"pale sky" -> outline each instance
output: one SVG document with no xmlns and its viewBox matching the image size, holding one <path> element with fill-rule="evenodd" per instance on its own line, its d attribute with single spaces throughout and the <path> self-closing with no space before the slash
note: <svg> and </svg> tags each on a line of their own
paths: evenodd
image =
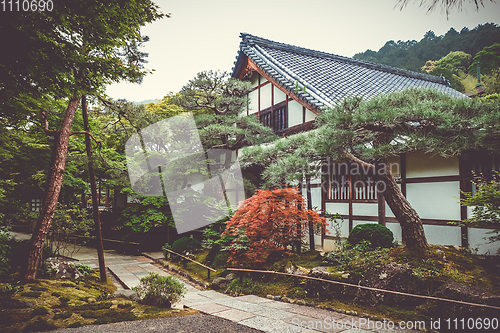
<svg viewBox="0 0 500 333">
<path fill-rule="evenodd" d="M 459 31 L 464 27 L 472 29 L 479 24 L 492 23 L 500 24 L 500 0 L 495 3 L 484 0 L 485 7 L 476 12 L 474 5 L 466 0 L 462 11 L 453 10 L 448 20 L 440 8 L 427 15 L 425 8 L 419 7 L 420 0 L 411 1 L 403 11 L 396 7 L 398 0 L 190 0 L 156 0 L 163 13 L 171 13 L 171 17 L 159 20 L 142 28 L 142 34 L 151 37 L 141 50 L 148 53 L 146 68 L 156 70 L 144 78 L 143 84 L 118 83 L 108 87 L 107 94 L 114 99 L 124 98 L 130 101 L 142 101 L 152 99 L 160 99 L 169 92 L 177 92 L 200 71 L 209 70 L 231 71 L 239 49 L 240 31 L 275 41 L 349 57 L 369 49 L 377 51 L 389 40 L 420 40 L 427 31 L 432 30 L 437 35 L 443 35 L 452 27 Z"/>
</svg>

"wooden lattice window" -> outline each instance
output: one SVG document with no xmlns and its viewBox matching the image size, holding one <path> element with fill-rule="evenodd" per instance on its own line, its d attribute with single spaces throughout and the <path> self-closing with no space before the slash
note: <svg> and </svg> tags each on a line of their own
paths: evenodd
<svg viewBox="0 0 500 333">
<path fill-rule="evenodd" d="M 347 163 L 333 164 L 330 169 L 327 176 L 326 201 L 333 202 L 347 202 L 351 200 L 354 202 L 377 202 L 377 197 L 376 184 L 373 175 L 365 172 L 359 168 L 354 168 Z"/>
<path fill-rule="evenodd" d="M 260 122 L 264 125 L 273 129 L 276 134 L 280 133 L 284 131 L 288 128 L 288 110 L 286 105 L 276 107 L 267 109 L 260 112 Z"/>
</svg>

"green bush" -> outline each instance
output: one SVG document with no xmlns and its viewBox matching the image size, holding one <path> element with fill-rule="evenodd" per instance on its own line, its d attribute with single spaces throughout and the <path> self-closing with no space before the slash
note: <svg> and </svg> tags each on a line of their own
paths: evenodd
<svg viewBox="0 0 500 333">
<path fill-rule="evenodd" d="M 148 276 L 141 278 L 139 286 L 133 287 L 132 289 L 137 292 L 138 295 L 144 303 L 156 306 L 163 306 L 170 308 L 172 303 L 178 302 L 184 295 L 187 290 L 183 283 L 179 281 L 176 277 L 170 276 L 160 276 L 155 273 L 149 273 Z"/>
<path fill-rule="evenodd" d="M 351 246 L 355 246 L 360 243 L 362 243 L 364 248 L 367 244 L 365 241 L 370 242 L 370 248 L 373 249 L 380 247 L 383 248 L 389 248 L 393 246 L 394 237 L 392 232 L 386 227 L 379 224 L 371 223 L 367 224 L 362 224 L 358 225 L 352 229 L 347 240 L 347 241 Z"/>
<path fill-rule="evenodd" d="M 12 237 L 7 228 L 1 227 L 0 228 L 0 274 L 2 274 L 7 273 L 10 269 L 9 260 L 10 262 L 9 257 L 11 250 L 10 241 Z"/>
<path fill-rule="evenodd" d="M 193 238 L 188 237 L 184 237 L 175 241 L 172 245 L 172 249 L 174 252 L 181 253 L 181 254 L 187 251 L 191 251 L 199 249 L 202 247 L 200 242 L 197 240 Z"/>
</svg>

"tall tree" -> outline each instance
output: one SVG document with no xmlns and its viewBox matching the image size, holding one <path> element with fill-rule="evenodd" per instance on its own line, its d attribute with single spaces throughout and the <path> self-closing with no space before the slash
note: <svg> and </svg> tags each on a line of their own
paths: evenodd
<svg viewBox="0 0 500 333">
<path fill-rule="evenodd" d="M 408 248 L 425 249 L 427 244 L 421 220 L 418 214 L 406 199 L 397 185 L 387 163 L 379 163 L 388 157 L 407 152 L 421 151 L 446 157 L 460 155 L 463 150 L 483 148 L 492 151 L 499 151 L 500 124 L 500 102 L 485 102 L 467 99 L 454 99 L 446 95 L 430 90 L 409 90 L 401 92 L 379 96 L 367 101 L 357 97 L 347 99 L 335 107 L 322 113 L 317 120 L 318 129 L 281 140 L 275 147 L 257 147 L 244 149 L 240 161 L 245 164 L 259 163 L 267 167 L 264 175 L 272 185 L 300 179 L 304 171 L 311 167 L 310 158 L 315 156 L 322 164 L 345 161 L 354 163 L 371 172 L 375 181 L 381 181 L 385 188 L 384 196 L 387 203 L 396 217 L 403 231 L 403 241 Z"/>
<path fill-rule="evenodd" d="M 156 5 L 148 0 L 102 2 L 94 0 L 83 2 L 76 0 L 70 0 L 59 6 L 55 6 L 52 11 L 23 12 L 15 15 L 4 13 L 0 25 L 4 40 L 0 64 L 0 93 L 2 98 L 1 113 L 14 121 L 22 116 L 33 116 L 34 111 L 40 113 L 45 131 L 55 137 L 51 163 L 47 178 L 46 194 L 39 220 L 31 239 L 29 257 L 22 275 L 25 280 L 35 280 L 43 247 L 57 203 L 64 175 L 69 138 L 72 134 L 71 127 L 82 95 L 100 93 L 106 84 L 124 79 L 138 82 L 147 72 L 143 68 L 145 54 L 139 50 L 140 43 L 148 39 L 140 36 L 140 27 L 163 16 Z M 56 130 L 52 129 L 48 121 L 48 112 L 43 107 L 42 102 L 49 98 L 60 98 L 67 99 L 67 109 L 60 114 L 61 118 Z"/>
<path fill-rule="evenodd" d="M 475 6 L 477 11 L 479 11 L 480 7 L 484 7 L 484 0 L 466 0 L 468 1 L 462 0 L 420 0 L 420 6 L 424 6 L 429 13 L 440 7 L 445 11 L 447 17 L 449 17 L 450 11 L 455 8 L 459 11 L 461 11 L 463 6 L 464 2 L 473 3 Z M 398 0 L 401 10 L 411 1 L 409 0 Z M 489 1 L 494 2 L 494 0 Z"/>
</svg>

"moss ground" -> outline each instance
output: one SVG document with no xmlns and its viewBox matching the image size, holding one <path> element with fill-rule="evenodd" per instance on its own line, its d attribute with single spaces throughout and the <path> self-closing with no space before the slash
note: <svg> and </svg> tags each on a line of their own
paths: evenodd
<svg viewBox="0 0 500 333">
<path fill-rule="evenodd" d="M 431 295 L 437 287 L 448 281 L 456 281 L 472 287 L 486 288 L 494 294 L 500 294 L 500 258 L 476 256 L 467 251 L 457 247 L 431 246 L 427 251 L 418 253 L 404 248 L 383 249 L 365 252 L 353 251 L 346 253 L 349 259 L 341 265 L 332 266 L 328 269 L 333 275 L 333 279 L 343 280 L 342 276 L 348 273 L 353 280 L 360 277 L 369 269 L 379 267 L 385 263 L 396 263 L 411 266 L 413 276 L 419 283 L 422 289 L 420 294 Z M 394 321 L 411 320 L 425 320 L 426 316 L 414 307 L 398 304 L 397 306 L 379 305 L 375 307 L 361 306 L 346 298 L 339 299 L 329 295 L 308 295 L 305 287 L 306 279 L 286 277 L 267 274 L 255 274 L 245 273 L 242 284 L 239 277 L 229 285 L 229 289 L 234 292 L 246 294 L 253 294 L 263 297 L 270 295 L 278 295 L 348 311 L 355 311 L 359 314 L 365 313 L 380 318 L 387 318 Z M 318 252 L 312 251 L 286 258 L 296 266 L 311 268 L 324 265 Z M 193 263 L 177 263 L 176 264 L 190 274 L 208 282 L 206 270 Z M 209 251 L 203 251 L 195 255 L 195 260 L 202 262 Z M 264 270 L 273 270 L 279 266 L 281 262 L 269 263 Z M 216 276 L 225 276 L 228 272 L 220 268 L 217 275 L 212 274 L 212 279 Z"/>
<path fill-rule="evenodd" d="M 186 309 L 182 310 L 152 307 L 125 299 L 107 299 L 108 294 L 114 292 L 116 288 L 109 278 L 107 283 L 101 283 L 97 271 L 77 280 L 62 280 L 40 279 L 35 283 L 24 284 L 19 292 L 14 295 L 14 299 L 30 302 L 35 307 L 23 309 L 16 309 L 0 308 L 0 332 L 26 332 L 69 327 L 76 327 L 84 325 L 99 324 L 114 322 L 186 315 L 198 312 Z"/>
</svg>

